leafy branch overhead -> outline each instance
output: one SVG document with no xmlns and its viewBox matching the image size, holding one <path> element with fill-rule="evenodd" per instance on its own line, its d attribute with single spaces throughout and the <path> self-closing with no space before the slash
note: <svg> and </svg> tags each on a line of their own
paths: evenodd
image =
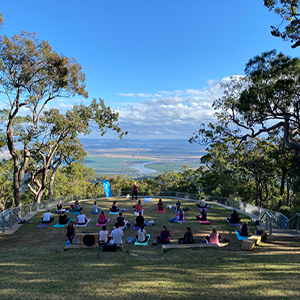
<svg viewBox="0 0 300 300">
<path fill-rule="evenodd" d="M 300 18 L 299 20 L 300 0 L 264 0 L 264 4 L 270 11 L 274 9 L 274 12 L 280 16 L 281 22 L 275 26 L 271 26 L 271 34 L 276 37 L 280 37 L 287 42 L 289 40 L 294 44 L 290 47 L 295 48 L 300 46 Z"/>
<path fill-rule="evenodd" d="M 278 53 L 274 50 L 265 53 L 250 60 L 246 66 L 245 71 L 246 77 L 233 77 L 230 82 L 223 85 L 224 93 L 223 97 L 214 101 L 213 106 L 216 110 L 217 124 L 200 125 L 200 129 L 196 131 L 190 141 L 205 144 L 218 141 L 224 141 L 229 138 L 236 138 L 243 142 L 249 137 L 253 138 L 263 134 L 267 135 L 275 132 L 281 131 L 283 135 L 283 139 L 286 146 L 299 151 L 300 149 L 299 137 L 300 131 L 300 107 L 299 103 L 300 87 L 299 83 L 300 77 L 300 59 L 288 57 L 281 53 Z"/>
</svg>

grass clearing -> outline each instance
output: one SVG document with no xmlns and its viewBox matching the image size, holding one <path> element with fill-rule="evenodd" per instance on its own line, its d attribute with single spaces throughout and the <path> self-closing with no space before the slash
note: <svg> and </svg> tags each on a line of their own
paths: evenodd
<svg viewBox="0 0 300 300">
<path fill-rule="evenodd" d="M 188 207 L 192 210 L 186 212 L 186 224 L 169 223 L 169 219 L 177 215 L 172 208 L 163 213 L 156 213 L 155 207 L 158 200 L 154 198 L 151 203 L 143 203 L 145 220 L 153 219 L 157 225 L 153 227 L 146 227 L 147 233 L 151 234 L 150 242 L 144 247 L 126 243 L 126 238 L 137 233 L 130 228 L 124 231 L 124 249 L 132 251 L 130 255 L 119 250 L 115 252 L 102 252 L 100 248 L 82 249 L 79 253 L 78 249 L 72 249 L 64 252 L 62 248 L 65 244 L 63 229 L 52 227 L 59 218 L 55 214 L 55 222 L 44 229 L 34 229 L 40 222 L 43 213 L 38 213 L 31 219 L 32 223 L 26 223 L 12 235 L 0 235 L 0 299 L 156 299 L 300 299 L 299 285 L 300 271 L 300 244 L 298 239 L 268 238 L 267 242 L 262 243 L 251 252 L 241 251 L 242 242 L 237 240 L 234 232 L 235 228 L 229 226 L 224 219 L 231 211 L 215 206 L 207 214 L 212 225 L 199 225 L 195 217 L 200 212 L 194 202 L 182 201 L 183 207 Z M 213 225 L 223 238 L 230 240 L 228 246 L 217 249 L 213 248 L 171 249 L 162 254 L 160 245 L 152 246 L 153 241 L 160 232 L 164 224 L 171 231 L 171 242 L 176 243 L 178 238 L 183 236 L 187 226 L 191 227 L 197 242 L 204 243 L 204 235 L 210 232 Z M 119 207 L 128 209 L 123 216 L 134 224 L 133 206 L 136 202 L 125 199 L 105 198 L 97 201 L 98 207 L 105 210 L 106 214 L 111 220 L 107 226 L 110 232 L 118 215 L 108 215 L 108 210 L 113 200 L 116 199 Z M 82 203 L 86 216 L 92 219 L 87 227 L 76 229 L 80 231 L 98 232 L 101 228 L 95 226 L 97 215 L 91 215 L 94 200 Z M 162 199 L 167 204 L 175 204 L 175 199 Z M 250 232 L 255 233 L 256 227 L 249 226 Z M 243 220 L 250 221 L 248 217 L 241 216 Z M 60 250 L 59 254 L 54 252 Z"/>
</svg>

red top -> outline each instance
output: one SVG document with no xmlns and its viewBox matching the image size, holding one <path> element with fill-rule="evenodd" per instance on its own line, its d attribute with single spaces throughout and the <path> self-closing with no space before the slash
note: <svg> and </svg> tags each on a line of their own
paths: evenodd
<svg viewBox="0 0 300 300">
<path fill-rule="evenodd" d="M 184 216 L 185 215 L 181 212 L 179 212 L 178 215 L 178 220 L 182 221 Z"/>
<path fill-rule="evenodd" d="M 133 191 L 137 191 L 138 190 L 138 186 L 135 184 L 134 183 L 132 190 Z"/>
<path fill-rule="evenodd" d="M 142 204 L 136 204 L 136 209 L 135 207 L 136 211 L 141 211 L 142 209 Z"/>
</svg>

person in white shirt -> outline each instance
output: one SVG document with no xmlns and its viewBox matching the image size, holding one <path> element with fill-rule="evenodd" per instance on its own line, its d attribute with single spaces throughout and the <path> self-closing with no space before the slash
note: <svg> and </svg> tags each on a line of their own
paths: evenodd
<svg viewBox="0 0 300 300">
<path fill-rule="evenodd" d="M 86 223 L 88 220 L 85 214 L 81 213 L 83 212 L 81 210 L 80 213 L 77 218 L 76 221 L 78 225 L 82 225 L 86 224 Z"/>
<path fill-rule="evenodd" d="M 201 197 L 200 202 L 200 204 L 196 204 L 199 208 L 203 208 L 207 207 L 207 205 L 204 199 L 204 197 Z"/>
<path fill-rule="evenodd" d="M 49 209 L 45 214 L 44 212 L 44 215 L 42 219 L 42 223 L 50 223 L 54 220 L 54 216 L 53 218 L 52 215 Z"/>
<path fill-rule="evenodd" d="M 103 244 L 108 242 L 108 232 L 106 226 L 102 226 L 102 230 L 99 233 L 99 244 Z"/>
<path fill-rule="evenodd" d="M 119 228 L 119 224 L 117 222 L 115 225 L 116 230 L 115 228 L 111 233 L 112 241 L 111 239 L 110 244 L 124 245 L 123 244 L 122 238 L 124 235 L 123 230 Z"/>
<path fill-rule="evenodd" d="M 144 225 L 141 225 L 141 229 L 138 232 L 138 236 L 137 238 L 139 243 L 142 243 L 147 242 L 147 241 L 149 238 L 150 237 L 146 235 L 146 230 L 144 230 Z"/>
<path fill-rule="evenodd" d="M 99 211 L 99 209 L 98 209 L 96 201 L 95 200 L 93 208 L 92 213 L 97 214 Z"/>
</svg>

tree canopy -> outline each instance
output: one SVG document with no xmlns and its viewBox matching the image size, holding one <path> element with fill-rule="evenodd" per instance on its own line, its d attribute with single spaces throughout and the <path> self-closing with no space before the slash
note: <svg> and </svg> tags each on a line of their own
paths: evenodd
<svg viewBox="0 0 300 300">
<path fill-rule="evenodd" d="M 300 0 L 264 0 L 264 5 L 270 10 L 274 10 L 274 12 L 280 16 L 282 20 L 278 25 L 271 25 L 271 34 L 276 37 L 280 37 L 284 40 L 293 42 L 292 48 L 296 48 L 296 47 L 300 46 L 300 18 L 299 20 Z"/>
</svg>

